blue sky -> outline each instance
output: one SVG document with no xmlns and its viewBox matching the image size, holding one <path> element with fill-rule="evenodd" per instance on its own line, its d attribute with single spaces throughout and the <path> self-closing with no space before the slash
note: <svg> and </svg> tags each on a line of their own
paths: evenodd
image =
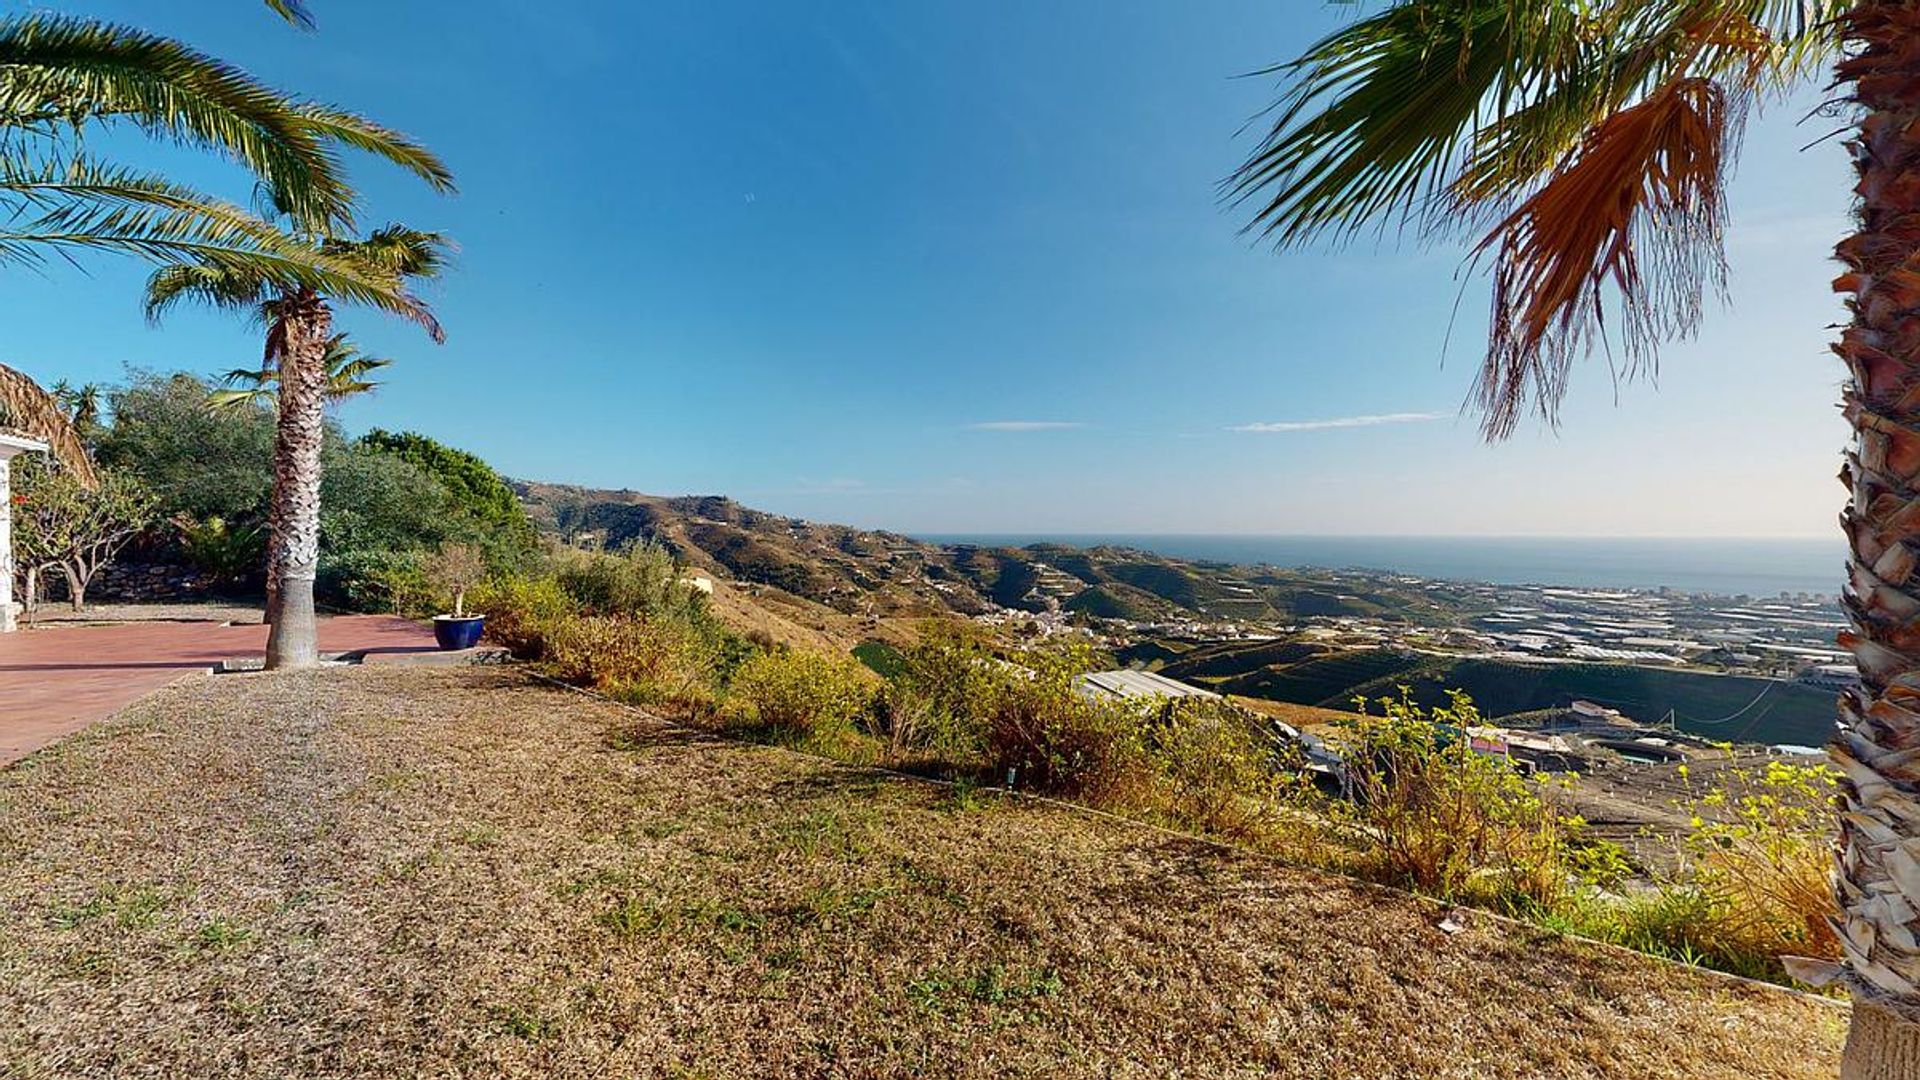
<svg viewBox="0 0 1920 1080">
<path fill-rule="evenodd" d="M 450 335 L 445 347 L 372 313 L 342 310 L 339 325 L 394 364 L 388 386 L 343 414 L 349 428 L 413 428 L 479 453 L 510 475 L 665 493 L 721 493 L 782 513 L 911 531 L 1827 536 L 1845 495 L 1834 479 L 1846 430 L 1834 407 L 1842 369 L 1825 348 L 1840 309 L 1828 290 L 1830 244 L 1846 230 L 1847 164 L 1824 119 L 1800 123 L 1814 96 L 1755 122 L 1733 196 L 1733 304 L 1711 314 L 1700 340 L 1667 350 L 1658 383 L 1614 387 L 1599 360 L 1582 367 L 1562 427 L 1487 447 L 1457 410 L 1471 381 L 1485 318 L 1485 286 L 1457 276 L 1463 252 L 1389 241 L 1278 256 L 1247 241 L 1213 189 L 1251 145 L 1239 126 L 1271 98 L 1272 82 L 1233 76 L 1295 53 L 1342 15 L 1317 3 L 1128 0 L 618 3 L 317 1 L 321 32 L 303 36 L 242 0 L 231 3 L 62 5 L 174 34 L 278 84 L 361 111 L 428 141 L 455 168 L 462 194 L 445 200 L 370 162 L 360 170 L 369 219 L 447 230 L 462 246 L 453 274 L 432 293 Z M 41 274 L 9 268 L 0 301 L 6 360 L 43 379 L 115 380 L 125 365 L 212 372 L 255 360 L 257 335 L 229 316 L 184 311 L 153 330 L 139 316 L 140 265 L 102 259 Z M 137 144 L 142 160 L 239 199 L 247 184 L 233 169 Z"/>
</svg>

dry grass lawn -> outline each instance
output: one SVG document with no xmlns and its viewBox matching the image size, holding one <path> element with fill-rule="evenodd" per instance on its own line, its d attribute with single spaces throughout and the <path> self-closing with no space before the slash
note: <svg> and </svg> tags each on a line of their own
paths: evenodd
<svg viewBox="0 0 1920 1080">
<path fill-rule="evenodd" d="M 152 696 L 119 718 L 0 773 L 0 1077 L 179 1077 L 1813 1077 L 1833 1074 L 1845 1015 L 1836 1007 L 1484 920 L 1452 938 L 1435 929 L 1436 912 L 1411 900 L 1058 807 L 977 797 L 870 775 L 785 751 L 712 741 L 506 671 L 374 669 L 193 679 Z"/>
</svg>

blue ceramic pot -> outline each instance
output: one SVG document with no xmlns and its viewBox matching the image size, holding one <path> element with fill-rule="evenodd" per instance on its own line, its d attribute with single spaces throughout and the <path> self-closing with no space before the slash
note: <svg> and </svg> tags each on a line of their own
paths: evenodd
<svg viewBox="0 0 1920 1080">
<path fill-rule="evenodd" d="M 434 618 L 434 634 L 440 649 L 449 651 L 473 648 L 480 642 L 484 627 L 484 615 L 459 616 L 441 615 Z"/>
</svg>

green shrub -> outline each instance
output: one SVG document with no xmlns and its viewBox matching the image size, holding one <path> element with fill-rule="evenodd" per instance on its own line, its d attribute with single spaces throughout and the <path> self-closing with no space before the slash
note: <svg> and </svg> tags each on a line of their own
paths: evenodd
<svg viewBox="0 0 1920 1080">
<path fill-rule="evenodd" d="M 1125 701 L 1083 698 L 1074 688 L 1074 678 L 1088 669 L 1092 653 L 1083 647 L 1027 653 L 1022 658 L 1030 674 L 1010 677 L 1000 684 L 985 722 L 985 753 L 990 767 L 1013 787 L 1085 801 L 1092 805 L 1120 809 L 1137 808 L 1149 803 L 1153 766 L 1144 740 L 1147 718 L 1142 710 Z"/>
<path fill-rule="evenodd" d="M 470 593 L 469 601 L 473 612 L 486 615 L 485 636 L 521 659 L 536 660 L 545 657 L 547 636 L 557 624 L 578 615 L 577 604 L 552 577 L 509 575 L 484 581 Z"/>
<path fill-rule="evenodd" d="M 421 619 L 436 614 L 436 590 L 425 574 L 421 553 L 416 551 L 349 550 L 327 559 L 320 568 L 319 585 L 325 594 L 356 611 L 386 611 Z"/>
<path fill-rule="evenodd" d="M 1828 920 L 1839 916 L 1829 883 L 1832 856 L 1831 805 L 1838 774 L 1825 764 L 1804 765 L 1775 760 L 1761 767 L 1729 770 L 1715 786 L 1693 799 L 1691 830 L 1682 843 L 1682 864 L 1651 890 L 1605 902 L 1576 905 L 1570 921 L 1574 930 L 1641 950 L 1752 977 L 1780 981 L 1784 976 L 1783 955 L 1840 959 L 1840 944 Z"/>
<path fill-rule="evenodd" d="M 1292 774 L 1283 769 L 1280 749 L 1257 719 L 1226 702 L 1198 700 L 1177 703 L 1167 711 L 1165 721 L 1153 728 L 1147 743 L 1157 770 L 1164 811 L 1181 824 L 1233 839 L 1252 839 L 1273 822 Z"/>
<path fill-rule="evenodd" d="M 264 571 L 266 536 L 262 526 L 232 525 L 220 515 L 212 515 L 202 520 L 183 513 L 174 516 L 172 522 L 177 531 L 177 538 L 188 565 L 222 584 L 236 584 Z"/>
<path fill-rule="evenodd" d="M 727 708 L 733 721 L 796 742 L 814 740 L 833 741 L 851 734 L 871 714 L 880 680 L 855 660 L 802 650 L 783 649 L 759 653 L 744 662 L 731 679 Z"/>
<path fill-rule="evenodd" d="M 989 718 L 1008 681 L 1019 676 L 990 652 L 980 635 L 964 624 L 934 622 L 924 625 L 916 644 L 887 658 L 894 673 L 876 712 L 876 733 L 888 739 L 897 753 L 926 752 L 961 761 L 977 759 L 984 749 Z"/>
<path fill-rule="evenodd" d="M 1473 752 L 1465 731 L 1482 720 L 1465 693 L 1454 692 L 1449 706 L 1426 710 L 1406 696 L 1381 700 L 1382 715 L 1362 715 L 1351 724 L 1346 756 L 1353 793 L 1352 801 L 1335 804 L 1356 845 L 1366 850 L 1379 878 L 1445 899 L 1490 903 L 1505 907 L 1551 907 L 1564 897 L 1570 878 L 1565 856 L 1569 837 L 1582 823 L 1557 814 L 1539 786 L 1518 774 L 1507 760 Z"/>
<path fill-rule="evenodd" d="M 1829 884 L 1833 857 L 1833 803 L 1840 773 L 1826 764 L 1802 764 L 1773 760 L 1760 767 L 1733 770 L 1697 801 L 1686 848 L 1689 859 L 1685 869 L 1693 885 L 1717 903 L 1711 943 L 1698 943 L 1704 952 L 1723 950 L 1731 954 L 1804 955 L 1840 959 L 1840 946 L 1829 920 L 1841 916 Z"/>
<path fill-rule="evenodd" d="M 682 582 L 682 569 L 667 550 L 656 542 L 644 541 L 630 545 L 618 553 L 592 552 L 563 548 L 554 554 L 554 575 L 561 587 L 589 613 L 604 615 L 640 615 L 652 618 L 700 619 L 706 615 L 706 595 Z"/>
<path fill-rule="evenodd" d="M 545 660 L 558 678 L 640 702 L 673 705 L 692 703 L 710 696 L 711 660 L 705 642 L 687 624 L 622 616 L 573 615 L 560 618 L 543 629 Z"/>
</svg>

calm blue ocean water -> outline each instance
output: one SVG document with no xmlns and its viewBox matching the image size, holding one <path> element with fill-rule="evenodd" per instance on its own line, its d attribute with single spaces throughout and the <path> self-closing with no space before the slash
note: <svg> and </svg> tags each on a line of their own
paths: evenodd
<svg viewBox="0 0 1920 1080">
<path fill-rule="evenodd" d="M 932 542 L 1022 546 L 1043 541 L 1087 547 L 1113 543 L 1177 557 L 1243 564 L 1397 571 L 1437 579 L 1613 588 L 1672 588 L 1694 592 L 1770 596 L 1781 592 L 1837 594 L 1844 575 L 1845 548 L 1843 540 L 1749 539 L 1458 538 L 1186 535 L 984 534 L 922 536 Z"/>
</svg>

